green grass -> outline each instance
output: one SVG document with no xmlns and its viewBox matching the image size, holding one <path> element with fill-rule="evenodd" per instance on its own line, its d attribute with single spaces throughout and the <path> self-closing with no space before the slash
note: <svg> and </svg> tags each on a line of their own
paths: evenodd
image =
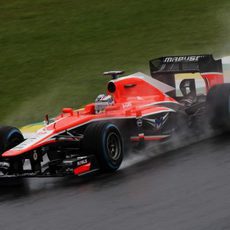
<svg viewBox="0 0 230 230">
<path fill-rule="evenodd" d="M 104 92 L 107 79 L 101 76 L 102 71 L 114 69 L 122 69 L 129 73 L 140 71 L 148 72 L 148 60 L 163 55 L 169 55 L 203 53 L 212 53 L 217 57 L 230 54 L 230 18 L 229 14 L 230 4 L 229 0 L 192 0 L 188 1 L 184 0 L 125 0 L 41 0 L 37 1 L 23 0 L 0 0 L 0 91 L 1 95 L 0 104 L 0 122 L 6 124 L 21 125 L 44 119 L 42 115 L 48 113 L 55 116 L 63 107 L 79 107 L 94 99 L 97 94 Z"/>
</svg>

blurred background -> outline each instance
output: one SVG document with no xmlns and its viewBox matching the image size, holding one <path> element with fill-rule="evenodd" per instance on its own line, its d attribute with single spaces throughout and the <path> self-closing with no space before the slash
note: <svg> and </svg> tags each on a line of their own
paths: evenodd
<svg viewBox="0 0 230 230">
<path fill-rule="evenodd" d="M 159 1 L 143 0 L 65 0 L 41 0 L 37 1 L 21 0 L 10 0 L 6 1 L 0 0 L 0 90 L 1 94 L 0 107 L 0 120 L 2 124 L 20 125 L 43 120 L 44 114 L 56 115 L 64 107 L 72 107 L 76 108 L 94 100 L 96 95 L 105 91 L 105 86 L 107 79 L 100 74 L 105 70 L 120 69 L 125 70 L 127 74 L 139 71 L 149 73 L 148 63 L 150 59 L 165 55 L 176 55 L 212 53 L 216 58 L 230 55 L 230 45 L 229 41 L 230 31 L 229 0 L 192 0 L 188 1 L 182 0 L 163 0 Z"/>
</svg>

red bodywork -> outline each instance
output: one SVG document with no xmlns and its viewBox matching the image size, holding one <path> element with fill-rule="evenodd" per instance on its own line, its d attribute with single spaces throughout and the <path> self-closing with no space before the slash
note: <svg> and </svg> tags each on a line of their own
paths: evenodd
<svg viewBox="0 0 230 230">
<path fill-rule="evenodd" d="M 150 114 L 156 114 L 164 112 L 176 112 L 171 109 L 162 105 L 162 103 L 170 103 L 179 104 L 176 100 L 170 97 L 155 87 L 145 79 L 134 75 L 130 77 L 125 77 L 110 81 L 109 84 L 116 88 L 112 93 L 108 86 L 108 94 L 112 95 L 115 103 L 109 106 L 102 112 L 98 114 L 95 114 L 94 103 L 86 105 L 84 109 L 73 110 L 70 108 L 65 108 L 61 114 L 55 118 L 55 122 L 46 126 L 37 132 L 34 138 L 29 138 L 14 148 L 7 151 L 1 156 L 5 157 L 14 157 L 31 151 L 38 148 L 61 140 L 57 140 L 53 137 L 66 130 L 70 130 L 76 127 L 79 127 L 85 124 L 95 121 L 109 120 L 122 119 L 137 118 L 149 115 Z M 165 137 L 149 137 L 145 140 L 158 140 Z M 135 141 L 135 136 L 132 140 Z"/>
<path fill-rule="evenodd" d="M 100 94 L 93 103 L 87 105 L 82 109 L 74 110 L 71 108 L 64 108 L 61 114 L 54 118 L 51 124 L 47 115 L 45 119 L 46 126 L 36 132 L 34 136 L 27 139 L 18 145 L 2 154 L 3 162 L 0 162 L 0 170 L 3 174 L 8 173 L 14 173 L 28 176 L 81 175 L 98 170 L 103 167 L 113 171 L 117 169 L 121 164 L 123 152 L 125 148 L 132 144 L 139 149 L 144 146 L 142 142 L 149 141 L 168 144 L 171 136 L 175 135 L 182 136 L 181 130 L 190 128 L 191 132 L 205 114 L 206 108 L 206 96 L 199 92 L 194 78 L 186 75 L 185 79 L 182 79 L 179 86 L 180 92 L 179 94 L 176 88 L 177 80 L 175 75 L 182 73 L 190 74 L 199 73 L 204 80 L 207 93 L 213 86 L 223 83 L 222 65 L 221 60 L 216 60 L 210 55 L 190 55 L 186 56 L 171 56 L 150 60 L 150 69 L 151 77 L 141 73 L 137 73 L 126 77 L 116 78 L 124 71 L 113 71 L 105 72 L 104 75 L 111 75 L 113 80 L 109 81 L 107 88 L 107 95 Z M 25 159 L 29 159 L 31 170 L 27 170 L 24 166 Z M 109 135 L 104 127 L 109 127 L 114 139 L 106 139 Z M 44 163 L 42 158 L 47 155 L 49 162 Z"/>
<path fill-rule="evenodd" d="M 114 104 L 107 106 L 104 111 L 97 113 L 95 111 L 95 105 L 94 103 L 86 105 L 84 109 L 75 110 L 68 108 L 63 109 L 62 113 L 54 119 L 54 122 L 46 126 L 37 132 L 34 138 L 30 138 L 12 149 L 9 150 L 1 155 L 4 157 L 14 157 L 53 143 L 63 141 L 54 137 L 59 134 L 82 126 L 89 123 L 106 120 L 113 121 L 113 120 L 132 119 L 137 119 L 152 115 L 167 113 L 172 113 L 176 112 L 173 106 L 166 106 L 166 104 L 174 104 L 181 105 L 177 101 L 175 85 L 175 78 L 174 74 L 179 73 L 192 73 L 199 72 L 204 80 L 205 82 L 207 92 L 215 85 L 223 83 L 222 65 L 221 60 L 214 60 L 212 55 L 190 55 L 188 56 L 178 56 L 164 57 L 157 59 L 150 60 L 150 71 L 153 78 L 143 74 L 140 77 L 139 73 L 125 77 L 120 78 L 113 80 L 108 83 L 108 87 L 107 94 L 113 96 Z M 166 137 L 163 135 L 151 135 L 145 136 L 145 134 L 140 132 L 130 136 L 131 141 L 148 140 L 159 140 Z M 171 97 L 165 93 L 170 92 Z M 70 141 L 74 141 L 70 137 Z M 152 120 L 148 118 L 147 120 Z"/>
</svg>

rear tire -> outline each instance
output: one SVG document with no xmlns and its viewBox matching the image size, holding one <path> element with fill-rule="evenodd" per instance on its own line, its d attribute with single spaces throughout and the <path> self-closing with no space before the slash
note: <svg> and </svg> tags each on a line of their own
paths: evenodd
<svg viewBox="0 0 230 230">
<path fill-rule="evenodd" d="M 120 166 L 122 162 L 123 158 L 123 143 L 121 135 L 118 128 L 114 124 L 107 122 L 101 123 L 94 123 L 89 125 L 86 129 L 84 133 L 83 146 L 84 152 L 87 154 L 92 154 L 96 155 L 100 165 L 101 169 L 106 172 L 112 172 L 117 170 Z"/>
<path fill-rule="evenodd" d="M 212 87 L 208 93 L 207 98 L 207 112 L 211 126 L 215 129 L 219 129 L 223 131 L 230 131 L 230 85 L 229 83 L 227 84 L 222 84 Z"/>
</svg>

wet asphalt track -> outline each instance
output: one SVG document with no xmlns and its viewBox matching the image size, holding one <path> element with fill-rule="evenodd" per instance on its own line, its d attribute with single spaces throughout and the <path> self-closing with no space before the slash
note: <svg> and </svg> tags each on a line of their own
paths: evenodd
<svg viewBox="0 0 230 230">
<path fill-rule="evenodd" d="M 83 230 L 90 229 L 110 229 L 133 229 L 186 230 L 209 230 L 230 229 L 230 137 L 218 137 L 185 147 L 175 151 L 131 165 L 112 175 L 97 175 L 81 179 L 74 178 L 70 179 L 29 179 L 17 185 L 10 185 L 2 182 L 0 189 L 0 230 L 45 229 L 79 229 Z"/>
</svg>

